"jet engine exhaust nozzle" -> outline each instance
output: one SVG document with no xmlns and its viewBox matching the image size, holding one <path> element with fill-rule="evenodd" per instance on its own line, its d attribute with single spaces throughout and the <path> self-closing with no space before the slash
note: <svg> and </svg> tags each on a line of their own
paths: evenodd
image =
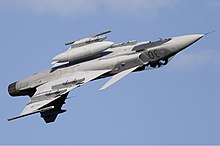
<svg viewBox="0 0 220 146">
<path fill-rule="evenodd" d="M 18 82 L 15 82 L 11 84 L 8 86 L 8 91 L 9 95 L 14 96 L 18 96 L 19 94 L 16 88 L 16 83 Z"/>
</svg>

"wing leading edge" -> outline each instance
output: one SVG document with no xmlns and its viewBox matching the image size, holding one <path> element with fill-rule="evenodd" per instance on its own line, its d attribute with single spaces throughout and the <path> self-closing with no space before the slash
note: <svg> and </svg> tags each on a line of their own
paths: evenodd
<svg viewBox="0 0 220 146">
<path fill-rule="evenodd" d="M 20 115 L 13 117 L 8 119 L 8 121 L 14 120 L 20 118 L 31 115 L 36 113 L 40 113 L 42 118 L 44 118 L 44 119 L 46 123 L 53 122 L 54 122 L 58 114 L 65 112 L 66 110 L 61 109 L 63 104 L 65 104 L 65 99 L 66 99 L 69 92 L 74 89 L 98 77 L 110 71 L 111 70 L 101 70 L 97 71 L 86 71 L 76 72 L 67 77 L 65 77 L 49 82 L 38 87 L 36 92 L 31 98 L 31 99 L 24 109 L 21 113 Z"/>
<path fill-rule="evenodd" d="M 120 72 L 116 74 L 113 76 L 112 77 L 108 82 L 99 89 L 99 91 L 103 90 L 109 87 L 110 86 L 124 77 L 139 67 L 140 66 L 136 66 L 136 67 L 131 68 Z"/>
</svg>

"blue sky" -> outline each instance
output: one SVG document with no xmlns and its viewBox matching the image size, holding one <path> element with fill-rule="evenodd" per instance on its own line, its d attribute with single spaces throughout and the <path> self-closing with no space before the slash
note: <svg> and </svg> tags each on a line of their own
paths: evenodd
<svg viewBox="0 0 220 146">
<path fill-rule="evenodd" d="M 214 0 L 142 0 L 89 0 L 52 0 L 14 0 L 8 1 L 0 0 L 0 33 L 1 53 L 0 61 L 1 65 L 0 104 L 0 144 L 220 144 L 220 94 L 219 90 L 220 74 L 220 50 L 219 46 L 220 36 L 220 0 Z M 131 74 L 113 86 L 102 92 L 97 91 L 107 80 L 107 79 L 92 82 L 71 92 L 71 97 L 64 106 L 67 112 L 59 116 L 53 124 L 45 124 L 38 114 L 22 119 L 10 122 L 5 119 L 11 116 L 18 115 L 28 101 L 28 97 L 11 98 L 7 92 L 8 84 L 32 74 L 51 67 L 51 59 L 56 55 L 66 49 L 64 42 L 101 31 L 111 29 L 112 33 L 108 35 L 108 39 L 117 42 L 132 40 L 151 40 L 187 34 L 204 33 L 215 30 L 216 32 L 203 38 L 179 54 L 165 67 L 160 69 Z"/>
</svg>

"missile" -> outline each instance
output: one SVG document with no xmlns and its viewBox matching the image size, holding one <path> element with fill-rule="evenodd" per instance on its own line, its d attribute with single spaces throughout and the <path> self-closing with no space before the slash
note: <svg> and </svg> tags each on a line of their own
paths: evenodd
<svg viewBox="0 0 220 146">
<path fill-rule="evenodd" d="M 92 36 L 94 37 L 106 34 L 111 32 L 111 30 L 108 30 L 101 32 L 94 35 Z"/>
<path fill-rule="evenodd" d="M 20 118 L 30 115 L 37 113 L 45 112 L 51 110 L 55 108 L 54 106 L 48 106 L 50 107 L 46 107 L 42 109 L 39 109 L 33 112 L 21 115 L 9 118 L 8 117 L 8 121 L 14 120 Z"/>
<path fill-rule="evenodd" d="M 107 30 L 102 32 L 101 32 L 94 35 L 89 36 L 76 40 L 65 43 L 65 45 L 77 46 L 78 48 L 81 44 L 83 44 L 81 45 L 90 43 L 95 42 L 100 42 L 106 39 L 108 37 L 104 36 L 100 36 L 111 32 L 111 30 Z"/>
</svg>

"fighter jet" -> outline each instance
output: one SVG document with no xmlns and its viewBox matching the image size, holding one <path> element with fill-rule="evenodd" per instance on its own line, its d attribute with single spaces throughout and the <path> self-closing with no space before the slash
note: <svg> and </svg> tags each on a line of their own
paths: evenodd
<svg viewBox="0 0 220 146">
<path fill-rule="evenodd" d="M 120 43 L 116 43 L 104 40 L 108 37 L 103 35 L 112 32 L 109 30 L 103 32 L 65 43 L 69 48 L 65 51 L 59 54 L 52 59 L 53 66 L 49 69 L 32 75 L 28 77 L 13 83 L 8 86 L 8 91 L 11 96 L 29 96 L 30 100 L 22 111 L 20 115 L 8 119 L 9 121 L 37 113 L 39 113 L 46 123 L 54 122 L 58 114 L 62 113 L 66 111 L 62 107 L 70 91 L 79 87 L 91 81 L 107 77 L 111 77 L 107 83 L 102 86 L 99 90 L 103 90 L 107 88 L 130 73 L 151 69 L 159 68 L 165 66 L 175 55 L 202 38 L 206 34 L 197 34 L 187 35 L 170 38 L 160 39 L 156 41 L 145 41 L 143 42 L 131 41 Z"/>
</svg>

